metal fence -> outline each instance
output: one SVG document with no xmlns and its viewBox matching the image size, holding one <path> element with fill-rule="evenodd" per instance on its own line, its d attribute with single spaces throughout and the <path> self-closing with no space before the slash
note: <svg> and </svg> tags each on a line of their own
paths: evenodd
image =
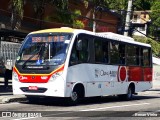
<svg viewBox="0 0 160 120">
<path fill-rule="evenodd" d="M 3 58 L 6 68 L 6 69 L 10 69 L 11 70 L 15 63 L 16 58 L 20 47 L 22 45 L 20 43 L 16 43 L 10 42 L 1 41 L 0 54 Z"/>
</svg>

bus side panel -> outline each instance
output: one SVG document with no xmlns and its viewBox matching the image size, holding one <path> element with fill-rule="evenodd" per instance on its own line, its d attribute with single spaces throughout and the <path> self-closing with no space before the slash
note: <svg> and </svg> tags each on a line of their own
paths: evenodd
<svg viewBox="0 0 160 120">
<path fill-rule="evenodd" d="M 117 77 L 118 70 L 118 66 L 107 65 L 93 64 L 80 64 L 72 66 L 71 65 L 68 69 L 67 74 L 67 86 L 75 87 L 71 85 L 71 83 L 77 84 L 75 83 L 83 83 L 85 90 L 85 97 L 95 96 L 112 95 L 120 92 L 123 93 L 127 90 L 126 89 L 122 89 L 122 87 L 118 84 L 122 85 L 120 81 L 119 83 Z M 66 96 L 69 96 L 71 92 L 72 89 L 68 87 L 67 89 Z M 126 82 L 125 80 L 124 82 Z M 69 84 L 70 82 L 70 85 Z"/>
<path fill-rule="evenodd" d="M 147 90 L 152 88 L 152 82 L 149 82 L 145 81 L 147 82 L 141 81 L 143 82 L 136 82 L 135 85 L 135 92 L 139 92 Z"/>
<path fill-rule="evenodd" d="M 142 81 L 143 80 L 143 76 L 142 67 L 127 67 L 129 68 L 128 73 L 128 77 L 129 75 L 128 81 Z"/>
<path fill-rule="evenodd" d="M 144 68 L 144 81 L 152 81 L 152 68 Z"/>
</svg>

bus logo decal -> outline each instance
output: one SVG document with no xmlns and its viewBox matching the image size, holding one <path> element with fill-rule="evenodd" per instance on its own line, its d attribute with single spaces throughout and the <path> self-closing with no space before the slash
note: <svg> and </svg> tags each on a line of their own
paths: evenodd
<svg viewBox="0 0 160 120">
<path fill-rule="evenodd" d="M 23 76 L 20 76 L 19 79 L 22 80 L 27 80 L 27 77 Z"/>
<path fill-rule="evenodd" d="M 100 70 L 96 68 L 95 71 L 95 78 L 98 78 L 100 74 Z"/>
<path fill-rule="evenodd" d="M 41 79 L 45 80 L 46 79 L 49 77 L 45 76 L 41 76 Z"/>
</svg>

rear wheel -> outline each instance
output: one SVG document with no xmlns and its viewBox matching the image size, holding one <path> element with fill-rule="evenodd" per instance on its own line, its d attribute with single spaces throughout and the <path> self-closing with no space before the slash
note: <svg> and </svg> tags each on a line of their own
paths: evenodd
<svg viewBox="0 0 160 120">
<path fill-rule="evenodd" d="M 119 94 L 119 98 L 123 100 L 132 100 L 133 96 L 133 90 L 131 86 L 129 86 L 127 93 L 128 94 L 120 95 Z"/>
</svg>

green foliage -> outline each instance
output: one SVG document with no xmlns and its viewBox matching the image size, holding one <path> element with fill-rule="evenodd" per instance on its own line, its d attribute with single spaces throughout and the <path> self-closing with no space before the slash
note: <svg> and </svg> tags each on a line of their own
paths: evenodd
<svg viewBox="0 0 160 120">
<path fill-rule="evenodd" d="M 159 17 L 160 11 L 160 0 L 159 2 L 155 2 L 151 8 L 152 13 L 150 14 L 153 21 L 153 24 L 157 26 L 160 26 L 160 15 Z"/>
<path fill-rule="evenodd" d="M 151 6 L 153 2 L 154 1 L 156 0 L 135 0 L 133 3 L 133 4 L 135 7 L 134 6 L 135 10 L 150 10 Z"/>
<path fill-rule="evenodd" d="M 127 8 L 127 6 L 128 0 L 84 0 L 84 3 L 87 8 L 88 6 L 89 5 L 87 4 L 92 3 L 94 7 L 100 6 L 108 8 L 114 10 L 125 10 L 123 9 Z"/>
<path fill-rule="evenodd" d="M 73 27 L 76 28 L 82 28 L 80 29 L 84 28 L 84 23 L 82 21 L 78 20 L 77 20 L 80 15 L 81 15 L 81 11 L 79 10 L 75 10 L 73 14 L 71 16 L 73 23 Z"/>
<path fill-rule="evenodd" d="M 68 8 L 68 0 L 49 0 L 47 1 L 52 3 L 50 4 L 56 5 L 56 7 L 60 8 L 58 9 L 67 10 Z"/>
<path fill-rule="evenodd" d="M 54 8 L 55 6 L 56 11 L 55 13 L 50 15 L 43 19 L 50 22 L 54 22 L 66 24 L 72 24 L 72 22 L 73 22 L 71 18 L 71 14 L 69 14 L 68 5 L 68 0 L 45 0 L 48 1 L 49 4 L 53 5 Z"/>
<path fill-rule="evenodd" d="M 76 19 L 77 19 L 77 17 L 81 15 L 81 11 L 79 10 L 75 10 L 73 14 L 72 13 L 71 17 L 73 21 Z"/>
<path fill-rule="evenodd" d="M 12 10 L 13 8 L 15 12 L 19 15 L 22 20 L 23 16 L 23 9 L 24 1 L 22 0 L 12 0 L 12 7 L 13 5 Z"/>
<path fill-rule="evenodd" d="M 160 56 L 160 42 L 156 41 L 152 39 L 140 36 L 133 36 L 133 37 L 135 40 L 136 41 L 144 43 L 150 44 L 152 48 L 152 52 L 154 56 Z"/>
<path fill-rule="evenodd" d="M 151 11 L 150 15 L 152 21 L 152 25 L 150 27 L 150 34 L 155 35 L 157 35 L 155 33 L 157 32 L 157 28 L 160 28 L 160 15 L 159 17 L 160 11 L 160 1 L 156 1 L 158 2 L 154 2 L 153 7 L 152 5 L 151 9 L 152 13 Z"/>
<path fill-rule="evenodd" d="M 84 27 L 84 23 L 83 22 L 79 20 L 75 20 L 73 23 L 73 27 L 76 28 L 78 28 L 83 29 Z"/>
</svg>

